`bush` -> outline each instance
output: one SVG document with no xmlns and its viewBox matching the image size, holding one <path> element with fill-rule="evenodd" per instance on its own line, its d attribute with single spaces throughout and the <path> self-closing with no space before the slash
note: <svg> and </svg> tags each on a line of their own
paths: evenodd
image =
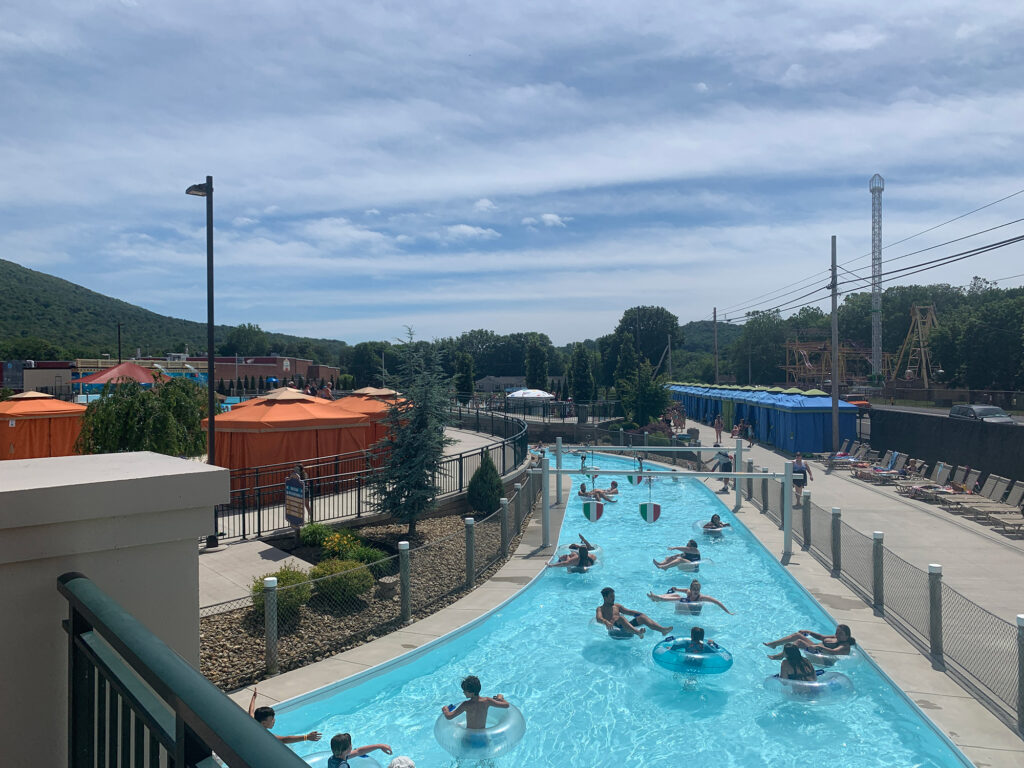
<svg viewBox="0 0 1024 768">
<path fill-rule="evenodd" d="M 626 421 L 620 424 L 619 424 L 617 428 L 622 430 L 629 431 L 638 429 L 638 425 L 634 422 Z M 615 429 L 615 427 L 612 428 Z"/>
<path fill-rule="evenodd" d="M 301 541 L 303 545 L 310 547 L 322 546 L 324 541 L 335 532 L 331 527 L 321 523 L 311 523 L 302 527 L 300 533 Z"/>
<path fill-rule="evenodd" d="M 375 547 L 364 544 L 360 544 L 349 551 L 348 558 L 355 561 L 366 564 L 371 566 L 370 570 L 376 578 L 387 575 L 392 566 L 391 562 L 381 563 L 379 561 L 385 560 L 389 557 L 387 553 Z"/>
<path fill-rule="evenodd" d="M 469 483 L 467 491 L 467 502 L 472 509 L 479 514 L 490 514 L 495 512 L 499 507 L 503 489 L 500 477 L 488 451 L 483 451 L 480 465 L 473 475 Z"/>
<path fill-rule="evenodd" d="M 361 543 L 357 537 L 348 531 L 336 531 L 329 534 L 321 543 L 322 553 L 325 559 L 348 559 L 350 551 Z"/>
<path fill-rule="evenodd" d="M 308 582 L 309 576 L 305 571 L 290 565 L 284 565 L 275 572 L 254 578 L 251 589 L 254 608 L 261 617 L 264 612 L 264 596 L 263 579 L 268 576 L 275 576 L 278 580 L 278 587 L 294 587 L 289 589 L 279 589 L 277 601 L 279 622 L 293 620 L 298 617 L 300 607 L 308 602 L 312 595 L 312 589 Z"/>
<path fill-rule="evenodd" d="M 345 607 L 362 594 L 373 588 L 375 580 L 369 569 L 362 564 L 353 560 L 327 559 L 314 566 L 309 575 L 314 584 L 318 595 L 334 604 L 340 604 Z"/>
</svg>

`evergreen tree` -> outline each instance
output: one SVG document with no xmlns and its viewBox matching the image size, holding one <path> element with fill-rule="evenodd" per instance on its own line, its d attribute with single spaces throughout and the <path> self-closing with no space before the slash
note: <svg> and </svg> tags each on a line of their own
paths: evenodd
<svg viewBox="0 0 1024 768">
<path fill-rule="evenodd" d="M 638 369 L 634 338 L 631 333 L 622 333 L 618 347 L 618 359 L 612 382 L 618 391 L 621 387 L 620 382 L 624 381 L 628 382 L 636 379 Z"/>
<path fill-rule="evenodd" d="M 644 360 L 630 380 L 623 379 L 617 389 L 624 408 L 631 418 L 639 427 L 643 427 L 659 418 L 671 402 L 664 376 L 653 377 L 653 365 Z"/>
<path fill-rule="evenodd" d="M 481 453 L 481 463 L 471 478 L 467 491 L 467 504 L 478 514 L 490 514 L 498 509 L 503 492 L 503 488 L 500 476 L 489 454 L 489 450 L 485 449 Z"/>
<path fill-rule="evenodd" d="M 459 353 L 456 358 L 454 384 L 458 400 L 464 405 L 471 399 L 474 389 L 474 368 L 472 356 L 467 353 Z"/>
<path fill-rule="evenodd" d="M 569 368 L 572 376 L 571 395 L 577 403 L 584 403 L 593 400 L 595 391 L 595 385 L 592 371 L 590 355 L 582 344 L 575 344 L 573 350 Z"/>
<path fill-rule="evenodd" d="M 548 371 L 547 353 L 544 348 L 536 339 L 532 339 L 527 346 L 525 363 L 526 377 L 526 387 L 532 389 L 543 389 L 547 383 Z"/>
<path fill-rule="evenodd" d="M 258 388 L 257 393 L 261 393 L 265 391 L 265 383 L 264 379 L 262 375 L 260 375 L 258 381 Z"/>
<path fill-rule="evenodd" d="M 409 536 L 415 534 L 416 520 L 434 506 L 439 490 L 437 480 L 441 473 L 445 446 L 453 441 L 443 433 L 448 413 L 448 384 L 439 360 L 439 355 L 433 346 L 415 344 L 413 334 L 409 329 L 407 343 L 399 347 L 397 386 L 405 396 L 391 404 L 385 421 L 389 432 L 382 442 L 386 457 L 380 471 L 373 477 L 379 511 L 400 522 L 407 523 Z"/>
</svg>

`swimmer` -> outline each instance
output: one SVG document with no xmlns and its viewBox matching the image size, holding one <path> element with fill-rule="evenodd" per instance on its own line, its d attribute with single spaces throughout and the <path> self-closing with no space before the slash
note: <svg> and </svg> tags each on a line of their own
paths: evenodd
<svg viewBox="0 0 1024 768">
<path fill-rule="evenodd" d="M 799 646 L 793 643 L 786 643 L 783 648 L 784 658 L 780 668 L 779 677 L 784 680 L 807 681 L 816 681 L 816 673 L 813 665 L 802 656 Z"/>
<path fill-rule="evenodd" d="M 361 757 L 375 750 L 380 750 L 388 755 L 392 755 L 392 749 L 389 745 L 384 743 L 367 745 L 353 749 L 351 735 L 347 733 L 342 733 L 334 735 L 330 742 L 332 754 L 327 763 L 327 768 L 345 768 L 349 767 L 348 758 Z"/>
<path fill-rule="evenodd" d="M 591 543 L 580 533 L 577 533 L 581 543 L 572 543 L 567 546 L 571 550 L 578 550 L 584 547 L 591 551 L 597 550 L 597 547 Z"/>
<path fill-rule="evenodd" d="M 705 640 L 705 630 L 701 627 L 695 626 L 691 628 L 689 640 L 682 640 L 673 644 L 672 650 L 682 650 L 688 653 L 701 653 L 718 650 L 717 644 L 712 640 Z"/>
<path fill-rule="evenodd" d="M 557 562 L 548 562 L 545 567 L 571 567 L 583 570 L 593 566 L 597 561 L 595 557 L 590 554 L 590 549 L 585 545 L 568 554 L 559 555 Z"/>
<path fill-rule="evenodd" d="M 641 624 L 665 635 L 672 631 L 672 626 L 665 627 L 650 619 L 646 614 L 626 608 L 620 604 L 616 603 L 614 590 L 610 586 L 601 590 L 603 602 L 596 610 L 596 621 L 607 628 L 609 632 L 619 628 L 643 638 L 646 630 Z M 627 616 L 634 617 L 627 620 Z"/>
<path fill-rule="evenodd" d="M 720 530 L 726 527 L 731 527 L 731 524 L 722 521 L 718 513 L 712 515 L 711 520 L 703 525 L 704 530 L 714 531 L 715 530 Z"/>
<path fill-rule="evenodd" d="M 683 554 L 677 555 L 670 555 L 660 562 L 656 558 L 652 561 L 659 569 L 666 570 L 671 567 L 675 567 L 689 563 L 700 563 L 701 557 L 696 540 L 691 539 L 685 547 L 669 547 L 670 550 L 680 551 Z"/>
<path fill-rule="evenodd" d="M 480 697 L 481 685 L 480 680 L 475 676 L 469 675 L 461 683 L 463 694 L 467 697 L 465 701 L 455 707 L 442 706 L 442 714 L 448 720 L 452 720 L 462 713 L 466 713 L 466 726 L 470 729 L 485 729 L 488 709 L 492 707 L 507 709 L 511 704 L 500 694 L 496 694 L 492 697 Z"/>
<path fill-rule="evenodd" d="M 825 635 L 806 630 L 802 630 L 774 641 L 763 643 L 767 647 L 772 648 L 791 643 L 802 649 L 810 650 L 817 654 L 830 655 L 849 655 L 856 642 L 852 636 L 849 626 L 844 624 L 838 624 L 833 635 Z M 768 657 L 775 660 L 780 660 L 786 656 L 784 652 L 771 655 Z"/>
<path fill-rule="evenodd" d="M 699 581 L 693 580 L 690 585 L 689 589 L 671 587 L 666 594 L 656 594 L 650 591 L 647 596 L 653 601 L 682 602 L 692 603 L 705 602 L 715 604 L 727 613 L 731 615 L 735 615 L 725 607 L 723 603 L 716 599 L 707 595 L 701 594 L 701 586 Z"/>
<path fill-rule="evenodd" d="M 610 484 L 610 487 L 605 489 L 596 489 L 607 496 L 619 494 L 619 490 L 617 482 L 613 480 Z"/>
<path fill-rule="evenodd" d="M 256 707 L 257 691 L 254 687 L 248 710 L 249 715 L 268 730 L 274 727 L 276 719 L 276 712 L 272 707 L 266 706 Z M 283 736 L 274 734 L 277 739 L 283 743 L 289 744 L 304 741 L 319 741 L 323 735 L 315 730 L 305 734 Z"/>
<path fill-rule="evenodd" d="M 585 484 L 581 483 L 578 493 L 578 497 L 592 499 L 600 501 L 605 501 L 614 503 L 617 501 L 610 497 L 600 490 L 596 489 L 588 491 Z"/>
</svg>

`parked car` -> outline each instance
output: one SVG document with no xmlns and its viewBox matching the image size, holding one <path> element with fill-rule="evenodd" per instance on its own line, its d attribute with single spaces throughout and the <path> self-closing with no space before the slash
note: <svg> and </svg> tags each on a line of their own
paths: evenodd
<svg viewBox="0 0 1024 768">
<path fill-rule="evenodd" d="M 989 405 L 954 405 L 949 412 L 950 418 L 971 420 L 1002 424 L 1014 424 L 1018 423 L 1001 408 Z"/>
</svg>

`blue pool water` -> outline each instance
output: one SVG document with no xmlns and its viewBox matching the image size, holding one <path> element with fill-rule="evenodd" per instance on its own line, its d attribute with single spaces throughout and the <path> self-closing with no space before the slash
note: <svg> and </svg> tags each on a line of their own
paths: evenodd
<svg viewBox="0 0 1024 768">
<path fill-rule="evenodd" d="M 515 751 L 495 761 L 496 766 L 660 766 L 669 757 L 683 758 L 701 768 L 723 766 L 866 768 L 873 766 L 960 766 L 971 765 L 866 660 L 842 660 L 837 668 L 852 680 L 857 693 L 831 705 L 812 706 L 783 699 L 763 687 L 764 678 L 779 671 L 762 642 L 802 628 L 831 632 L 833 622 L 732 514 L 702 481 L 661 479 L 651 486 L 631 487 L 620 479 L 620 502 L 606 505 L 604 516 L 594 524 L 584 519 L 579 498 L 569 497 L 559 543 L 575 542 L 578 531 L 604 548 L 604 562 L 589 574 L 575 575 L 551 568 L 517 597 L 469 631 L 435 645 L 429 651 L 351 686 L 332 686 L 278 708 L 276 733 L 325 732 L 324 742 L 295 745 L 300 755 L 323 750 L 333 733 L 351 731 L 355 745 L 385 741 L 423 766 L 451 766 L 456 762 L 435 743 L 432 728 L 442 705 L 462 701 L 458 682 L 468 673 L 481 677 L 485 694 L 501 693 L 523 711 L 527 733 Z M 603 586 L 615 587 L 617 601 L 674 627 L 673 635 L 687 635 L 696 621 L 735 658 L 726 674 L 686 678 L 653 664 L 652 650 L 661 636 L 649 629 L 644 640 L 613 641 L 591 623 Z M 698 618 L 675 613 L 674 604 L 650 602 L 645 593 L 688 584 L 693 574 L 657 570 L 650 561 L 694 536 L 693 523 L 717 511 L 735 527 L 721 540 L 700 539 L 702 555 L 713 560 L 696 575 L 707 594 L 720 599 L 736 616 L 707 605 Z M 662 505 L 661 519 L 649 525 L 639 515 L 639 504 L 650 499 Z M 605 468 L 632 468 L 629 460 L 599 456 L 595 463 Z"/>
</svg>

